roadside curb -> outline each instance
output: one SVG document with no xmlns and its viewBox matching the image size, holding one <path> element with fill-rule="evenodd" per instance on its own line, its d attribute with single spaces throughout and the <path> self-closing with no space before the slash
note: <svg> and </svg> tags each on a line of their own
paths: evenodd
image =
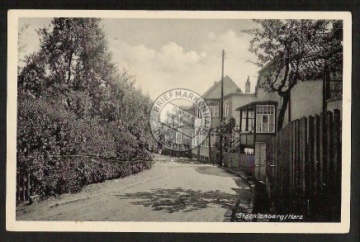
<svg viewBox="0 0 360 242">
<path fill-rule="evenodd" d="M 230 214 L 225 218 L 224 222 L 236 222 L 236 216 L 238 211 L 239 213 L 239 210 L 246 210 L 240 212 L 245 213 L 250 213 L 252 212 L 255 198 L 255 183 L 251 180 L 249 180 L 249 178 L 245 173 L 232 170 L 232 169 L 226 167 L 222 167 L 218 166 L 220 168 L 228 172 L 229 173 L 236 175 L 239 177 L 249 185 L 251 194 L 250 197 L 250 201 L 246 203 L 242 202 L 241 196 L 239 194 L 239 197 L 233 209 L 232 208 L 231 216 L 229 216 Z"/>
</svg>

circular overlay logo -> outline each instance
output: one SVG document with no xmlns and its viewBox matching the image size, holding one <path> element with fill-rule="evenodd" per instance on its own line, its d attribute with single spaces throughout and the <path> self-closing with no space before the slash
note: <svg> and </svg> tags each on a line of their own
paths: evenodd
<svg viewBox="0 0 360 242">
<path fill-rule="evenodd" d="M 209 133 L 211 125 L 211 111 L 207 104 L 200 95 L 190 90 L 181 88 L 167 91 L 162 94 L 155 100 L 150 113 L 150 124 L 152 133 L 155 138 L 162 146 L 175 151 L 186 151 L 194 148 L 200 145 L 207 137 Z"/>
</svg>

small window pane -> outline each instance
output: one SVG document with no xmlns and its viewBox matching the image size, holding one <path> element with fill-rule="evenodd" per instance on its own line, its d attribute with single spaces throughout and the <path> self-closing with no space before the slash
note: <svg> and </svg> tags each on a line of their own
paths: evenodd
<svg viewBox="0 0 360 242">
<path fill-rule="evenodd" d="M 249 111 L 248 115 L 249 113 L 249 118 L 254 118 L 254 111 L 250 110 L 252 111 Z"/>
<path fill-rule="evenodd" d="M 246 111 L 244 111 L 246 110 L 242 111 L 242 118 L 245 118 L 245 120 L 247 116 L 246 115 Z"/>
</svg>

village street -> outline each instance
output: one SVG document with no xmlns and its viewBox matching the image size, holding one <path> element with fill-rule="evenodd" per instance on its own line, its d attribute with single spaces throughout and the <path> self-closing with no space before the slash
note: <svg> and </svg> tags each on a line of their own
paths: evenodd
<svg viewBox="0 0 360 242">
<path fill-rule="evenodd" d="M 210 164 L 203 164 L 190 160 L 157 155 L 155 159 L 155 163 L 151 169 L 126 178 L 107 181 L 103 183 L 86 186 L 79 194 L 64 194 L 56 198 L 52 198 L 36 204 L 20 206 L 17 209 L 17 220 L 75 221 L 173 221 L 177 222 L 188 221 L 200 222 L 205 221 L 222 222 L 229 218 L 236 203 L 241 198 L 246 200 L 251 188 L 240 178 Z"/>
</svg>

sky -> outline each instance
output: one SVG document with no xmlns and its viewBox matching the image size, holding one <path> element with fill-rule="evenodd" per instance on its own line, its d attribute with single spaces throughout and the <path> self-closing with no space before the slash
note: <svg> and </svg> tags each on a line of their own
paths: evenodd
<svg viewBox="0 0 360 242">
<path fill-rule="evenodd" d="M 137 87 L 142 89 L 143 93 L 148 93 L 153 100 L 168 90 L 176 88 L 186 88 L 196 92 L 201 95 L 217 81 L 221 80 L 222 50 L 226 52 L 224 67 L 224 76 L 228 75 L 244 92 L 246 81 L 249 75 L 251 86 L 251 92 L 255 89 L 259 67 L 251 63 L 256 61 L 256 56 L 248 51 L 249 47 L 250 36 L 241 31 L 256 26 L 251 20 L 231 19 L 102 19 L 102 24 L 108 43 L 109 49 L 112 53 L 113 61 L 118 67 L 120 71 L 125 67 L 135 78 Z M 39 50 L 39 38 L 35 30 L 50 24 L 51 18 L 21 18 L 19 22 L 19 29 L 27 23 L 28 27 L 21 37 L 21 42 L 26 45 L 24 52 L 20 54 L 20 59 L 29 54 Z"/>
</svg>

